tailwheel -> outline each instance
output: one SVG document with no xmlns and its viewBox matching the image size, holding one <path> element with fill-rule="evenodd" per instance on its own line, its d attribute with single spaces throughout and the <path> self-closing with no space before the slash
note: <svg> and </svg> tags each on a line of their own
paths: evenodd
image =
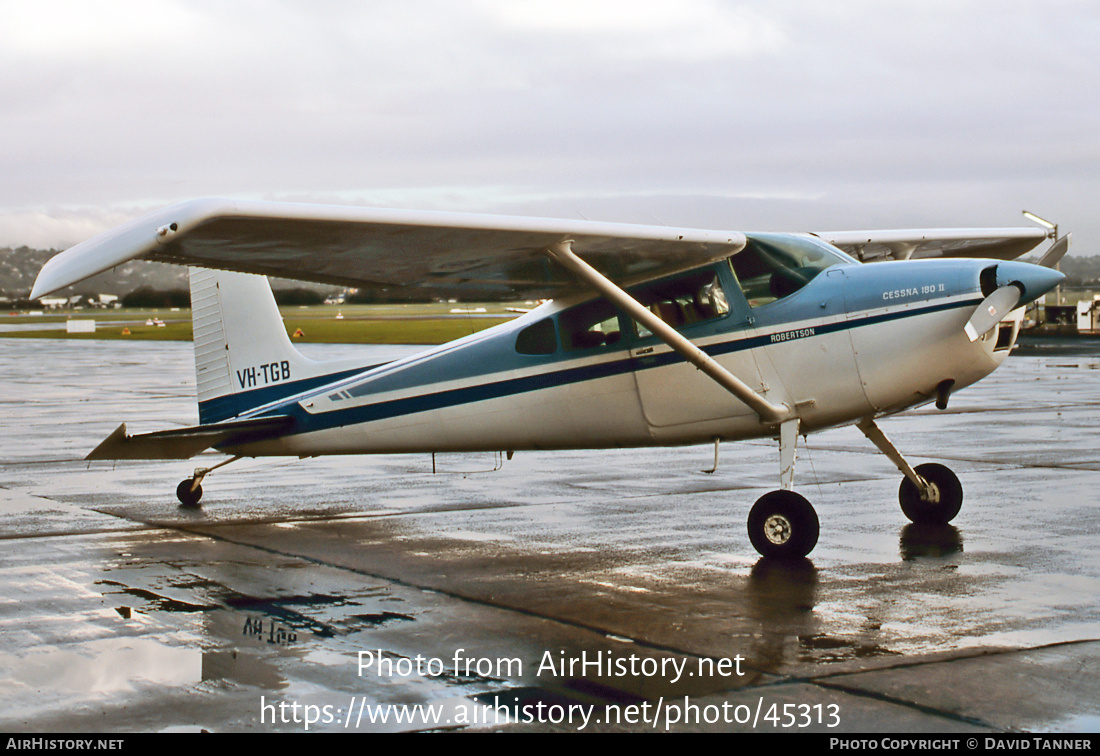
<svg viewBox="0 0 1100 756">
<path fill-rule="evenodd" d="M 923 491 L 907 477 L 903 479 L 899 491 L 899 499 L 902 511 L 911 522 L 922 524 L 945 524 L 951 521 L 960 511 L 963 498 L 963 489 L 957 476 L 946 466 L 936 463 L 926 463 L 914 468 L 915 472 L 929 484 L 928 489 Z"/>
<path fill-rule="evenodd" d="M 205 477 L 216 470 L 242 458 L 239 454 L 208 468 L 196 468 L 192 477 L 184 480 L 177 486 L 176 494 L 183 508 L 198 508 L 202 493 L 201 483 Z"/>
<path fill-rule="evenodd" d="M 789 558 L 802 558 L 809 554 L 816 545 L 819 534 L 819 521 L 813 506 L 801 495 L 789 490 L 777 490 L 764 495 L 754 505 L 749 515 L 747 524 L 750 541 L 759 553 L 766 557 Z"/>
<path fill-rule="evenodd" d="M 184 480 L 177 486 L 176 493 L 182 507 L 189 508 L 198 508 L 202 493 L 202 486 L 196 482 L 194 478 L 189 478 Z"/>
</svg>

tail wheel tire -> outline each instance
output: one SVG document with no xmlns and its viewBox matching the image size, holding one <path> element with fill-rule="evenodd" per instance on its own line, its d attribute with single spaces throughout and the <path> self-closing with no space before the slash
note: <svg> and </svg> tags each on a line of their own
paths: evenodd
<svg viewBox="0 0 1100 756">
<path fill-rule="evenodd" d="M 198 507 L 202 494 L 202 489 L 201 485 L 195 485 L 193 478 L 183 480 L 177 487 L 176 494 L 178 499 L 183 507 L 192 508 Z"/>
<path fill-rule="evenodd" d="M 816 545 L 819 535 L 819 521 L 813 506 L 802 496 L 792 491 L 778 490 L 766 494 L 755 503 L 750 512 L 747 525 L 750 541 L 759 553 L 765 557 L 788 558 L 802 558 L 809 554 Z"/>
<path fill-rule="evenodd" d="M 956 475 L 946 466 L 935 463 L 927 463 L 914 468 L 919 475 L 935 487 L 937 493 L 931 500 L 923 497 L 918 487 L 907 478 L 903 478 L 899 491 L 899 499 L 902 511 L 911 522 L 921 524 L 945 524 L 951 521 L 960 511 L 963 499 L 962 485 Z"/>
</svg>

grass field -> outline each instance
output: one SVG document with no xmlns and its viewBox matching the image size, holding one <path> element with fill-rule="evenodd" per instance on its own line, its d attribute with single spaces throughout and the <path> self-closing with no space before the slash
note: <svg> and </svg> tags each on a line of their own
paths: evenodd
<svg viewBox="0 0 1100 756">
<path fill-rule="evenodd" d="M 434 303 L 413 305 L 370 305 L 302 307 L 282 308 L 284 324 L 293 341 L 301 343 L 438 344 L 447 342 L 507 321 L 517 316 L 498 303 L 466 306 Z M 190 310 L 128 310 L 86 311 L 53 315 L 11 315 L 0 320 L 0 326 L 19 326 L 42 325 L 44 328 L 0 332 L 0 338 L 88 339 L 109 340 L 192 340 Z M 76 320 L 96 320 L 96 333 L 69 334 L 62 325 L 70 318 Z M 485 310 L 469 315 L 452 310 Z M 148 320 L 161 320 L 165 325 L 146 325 Z"/>
</svg>

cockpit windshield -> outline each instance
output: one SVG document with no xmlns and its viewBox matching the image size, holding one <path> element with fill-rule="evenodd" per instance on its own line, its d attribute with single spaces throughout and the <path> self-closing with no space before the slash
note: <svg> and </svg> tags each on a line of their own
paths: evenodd
<svg viewBox="0 0 1100 756">
<path fill-rule="evenodd" d="M 797 236 L 785 234 L 751 234 L 745 248 L 731 258 L 732 267 L 749 305 L 755 308 L 789 296 L 803 287 L 829 266 L 856 262 L 837 249 L 813 237 Z"/>
</svg>

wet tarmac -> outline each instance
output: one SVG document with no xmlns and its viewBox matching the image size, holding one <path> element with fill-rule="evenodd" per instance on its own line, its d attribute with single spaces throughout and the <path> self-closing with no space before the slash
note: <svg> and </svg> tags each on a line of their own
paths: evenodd
<svg viewBox="0 0 1100 756">
<path fill-rule="evenodd" d="M 194 467 L 220 461 L 216 454 L 186 462 L 85 463 L 81 458 L 122 421 L 135 433 L 196 422 L 190 344 L 5 340 L 0 346 L 5 379 L 0 465 L 0 727 L 5 731 L 368 731 L 464 729 L 583 731 L 660 730 L 867 732 L 1096 732 L 1100 726 L 1100 351 L 1046 348 L 1036 356 L 1015 356 L 995 375 L 953 397 L 947 412 L 928 409 L 882 421 L 882 428 L 913 462 L 942 461 L 957 471 L 966 491 L 962 512 L 950 527 L 925 529 L 907 524 L 896 503 L 900 474 L 855 429 L 813 435 L 800 451 L 795 486 L 816 505 L 823 528 L 811 558 L 792 564 L 759 560 L 748 541 L 744 520 L 753 501 L 778 483 L 778 454 L 769 442 L 724 444 L 718 472 L 710 476 L 711 448 L 535 453 L 437 456 L 401 456 L 241 461 L 208 477 L 201 512 L 178 509 L 173 489 Z M 374 348 L 317 345 L 312 356 L 347 356 Z"/>
</svg>

